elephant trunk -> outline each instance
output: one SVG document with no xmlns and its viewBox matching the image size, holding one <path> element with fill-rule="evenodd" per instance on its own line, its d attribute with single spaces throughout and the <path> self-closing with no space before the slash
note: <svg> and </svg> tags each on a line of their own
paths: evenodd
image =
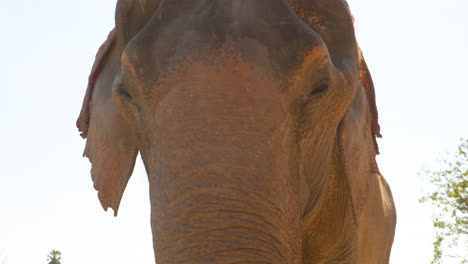
<svg viewBox="0 0 468 264">
<path fill-rule="evenodd" d="M 299 263 L 297 259 L 300 255 L 300 219 L 298 207 L 293 206 L 292 195 L 288 183 L 280 184 L 269 171 L 250 168 L 249 164 L 233 164 L 223 160 L 227 157 L 211 150 L 209 162 L 203 158 L 209 155 L 193 154 L 196 158 L 205 163 L 202 167 L 164 168 L 166 172 L 163 177 L 157 177 L 156 184 L 150 184 L 156 188 L 151 191 L 152 221 L 155 251 L 158 263 L 230 263 L 235 260 L 241 263 L 253 262 L 260 263 Z M 213 160 L 215 154 L 219 160 Z"/>
<path fill-rule="evenodd" d="M 232 92 L 246 87 L 220 86 L 184 86 L 176 86 L 159 104 L 151 125 L 155 130 L 147 136 L 149 144 L 142 144 L 142 156 L 146 157 L 145 164 L 149 175 L 152 211 L 152 226 L 157 264 L 166 263 L 299 263 L 301 239 L 301 211 L 297 177 L 293 177 L 294 167 L 278 144 L 281 133 L 277 129 L 284 118 L 275 100 L 264 100 L 268 93 L 262 98 L 253 96 L 247 91 L 243 93 Z"/>
</svg>

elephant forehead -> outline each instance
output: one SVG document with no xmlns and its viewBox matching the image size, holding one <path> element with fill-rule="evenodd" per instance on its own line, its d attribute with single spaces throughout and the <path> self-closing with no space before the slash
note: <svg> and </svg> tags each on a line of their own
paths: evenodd
<svg viewBox="0 0 468 264">
<path fill-rule="evenodd" d="M 231 114 L 244 118 L 248 116 L 252 117 L 261 112 L 266 122 L 270 116 L 282 115 L 284 108 L 281 100 L 282 82 L 272 71 L 261 68 L 251 63 L 234 50 L 221 49 L 208 56 L 196 59 L 189 57 L 162 73 L 157 84 L 148 91 L 152 100 L 162 100 L 167 93 L 177 94 L 177 100 L 190 104 L 196 104 L 200 111 L 206 110 L 208 115 L 214 111 L 226 111 L 227 116 Z M 161 97 L 161 91 L 167 91 L 165 95 Z M 181 105 L 171 100 L 177 107 Z"/>
<path fill-rule="evenodd" d="M 223 12 L 216 9 L 198 14 L 190 13 L 183 17 L 167 19 L 162 15 L 153 17 L 126 47 L 123 55 L 124 59 L 124 67 L 135 70 L 131 73 L 137 74 L 140 79 L 157 81 L 163 72 L 178 65 L 189 57 L 195 60 L 202 60 L 219 49 L 228 50 L 232 48 L 246 58 L 249 62 L 257 67 L 273 71 L 275 75 L 284 77 L 290 74 L 296 67 L 300 66 L 306 53 L 313 47 L 318 45 L 326 46 L 320 36 L 295 16 L 287 17 L 278 17 L 276 21 L 272 17 L 244 20 L 238 19 L 240 15 L 236 15 L 235 19 L 230 15 L 222 16 Z M 163 10 L 158 12 L 164 14 Z"/>
<path fill-rule="evenodd" d="M 154 131 L 155 139 L 160 150 L 177 150 L 175 155 L 180 152 L 194 154 L 186 149 L 199 150 L 209 148 L 212 153 L 218 153 L 220 157 L 229 153 L 230 149 L 244 150 L 243 157 L 237 157 L 233 154 L 233 160 L 241 161 L 247 157 L 257 162 L 257 166 L 266 166 L 265 161 L 269 160 L 274 136 L 288 116 L 282 104 L 282 97 L 279 92 L 279 82 L 273 78 L 267 73 L 257 70 L 241 59 L 227 55 L 222 59 L 218 57 L 194 62 L 188 59 L 183 68 L 168 72 L 161 79 L 159 84 L 151 89 L 150 102 L 146 103 L 153 108 L 150 115 L 145 115 L 148 130 Z M 161 89 L 168 92 L 159 98 Z M 167 159 L 176 159 L 176 155 L 171 158 Z M 195 157 L 197 160 L 202 157 Z"/>
</svg>

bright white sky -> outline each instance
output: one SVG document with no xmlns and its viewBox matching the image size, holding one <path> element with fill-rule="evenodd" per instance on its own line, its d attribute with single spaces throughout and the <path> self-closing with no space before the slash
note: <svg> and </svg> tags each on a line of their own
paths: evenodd
<svg viewBox="0 0 468 264">
<path fill-rule="evenodd" d="M 88 76 L 96 51 L 113 25 L 115 0 L 90 0 L 70 1 L 48 0 L 16 0 L 2 2 L 0 10 L 1 92 L 3 100 L 0 106 L 0 145 L 3 150 L 0 154 L 0 263 L 7 257 L 6 264 L 46 263 L 46 255 L 54 248 L 63 252 L 63 264 L 100 263 L 154 263 L 149 216 L 148 185 L 143 167 L 140 161 L 128 186 L 117 218 L 101 209 L 89 175 L 90 164 L 81 156 L 84 144 L 75 127 L 75 121 L 80 109 Z M 357 36 L 375 80 L 383 137 L 380 141 L 381 153 L 378 159 L 381 170 L 391 185 L 398 211 L 398 223 L 391 263 L 396 264 L 428 263 L 432 253 L 432 231 L 430 207 L 419 205 L 418 200 L 427 185 L 417 173 L 424 167 L 432 167 L 438 154 L 454 150 L 461 137 L 468 137 L 468 50 L 468 0 L 397 0 L 387 1 L 365 0 L 348 0 L 356 20 Z"/>
</svg>

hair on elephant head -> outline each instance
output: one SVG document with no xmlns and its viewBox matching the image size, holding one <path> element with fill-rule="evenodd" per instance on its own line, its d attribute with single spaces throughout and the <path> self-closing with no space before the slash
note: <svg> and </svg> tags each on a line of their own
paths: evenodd
<svg viewBox="0 0 468 264">
<path fill-rule="evenodd" d="M 226 263 L 235 262 L 296 263 L 388 263 L 396 219 L 390 189 L 378 170 L 375 158 L 378 149 L 375 137 L 380 136 L 374 88 L 369 71 L 355 38 L 352 16 L 345 0 L 202 0 L 198 1 L 180 0 L 118 0 L 116 15 L 116 26 L 98 52 L 90 77 L 82 109 L 77 124 L 86 141 L 85 154 L 92 163 L 91 174 L 103 208 L 113 208 L 116 215 L 126 185 L 132 173 L 137 153 L 141 154 L 150 183 L 151 219 L 155 255 L 158 263 Z"/>
</svg>

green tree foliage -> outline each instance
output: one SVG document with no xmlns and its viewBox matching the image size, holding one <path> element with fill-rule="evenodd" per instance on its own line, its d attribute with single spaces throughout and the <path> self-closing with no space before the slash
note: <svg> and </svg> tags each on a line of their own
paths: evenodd
<svg viewBox="0 0 468 264">
<path fill-rule="evenodd" d="M 48 264 L 61 264 L 61 252 L 57 250 L 53 250 L 49 253 L 48 258 Z"/>
<path fill-rule="evenodd" d="M 458 150 L 449 159 L 442 161 L 442 169 L 431 171 L 427 170 L 422 173 L 428 177 L 434 188 L 434 191 L 427 194 L 419 200 L 423 203 L 428 202 L 435 206 L 435 212 L 433 216 L 433 223 L 436 230 L 434 245 L 434 252 L 432 264 L 446 263 L 442 260 L 450 258 L 455 260 L 459 263 L 468 264 L 468 179 L 468 140 L 461 140 Z M 444 254 L 449 249 L 455 249 L 461 249 L 459 254 L 454 255 Z"/>
</svg>

